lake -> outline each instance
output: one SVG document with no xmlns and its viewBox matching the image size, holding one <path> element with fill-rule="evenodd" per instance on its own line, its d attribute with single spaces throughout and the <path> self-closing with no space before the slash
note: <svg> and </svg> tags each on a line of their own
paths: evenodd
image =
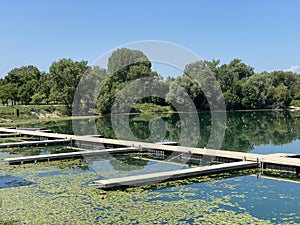
<svg viewBox="0 0 300 225">
<path fill-rule="evenodd" d="M 58 133 L 79 134 L 101 134 L 107 138 L 116 138 L 128 140 L 155 141 L 167 140 L 179 142 L 181 137 L 182 141 L 181 145 L 190 146 L 191 143 L 198 147 L 207 147 L 212 139 L 221 144 L 218 149 L 265 154 L 278 153 L 300 153 L 300 112 L 276 111 L 261 111 L 257 112 L 227 112 L 226 116 L 227 118 L 224 124 L 218 124 L 218 120 L 212 122 L 211 113 L 199 113 L 198 116 L 197 132 L 193 124 L 188 124 L 189 128 L 187 134 L 182 134 L 180 129 L 184 126 L 179 114 L 168 114 L 156 118 L 138 115 L 139 114 L 127 115 L 117 115 L 115 121 L 120 124 L 117 136 L 112 126 L 111 117 L 106 117 L 78 120 L 75 123 L 71 121 L 65 121 L 51 122 L 36 124 L 36 126 L 44 126 Z M 211 137 L 211 133 L 213 125 L 215 130 L 221 130 L 224 134 L 217 134 L 221 136 Z M 162 119 L 163 123 L 154 124 L 156 120 L 160 121 Z M 128 135 L 129 127 L 133 135 Z M 155 133 L 151 135 L 149 124 L 151 129 Z M 152 118 L 153 123 L 149 122 Z"/>
<path fill-rule="evenodd" d="M 240 171 L 160 183 L 146 186 L 125 188 L 117 190 L 101 190 L 87 184 L 93 180 L 180 169 L 188 166 L 163 162 L 159 162 L 141 158 L 139 154 L 128 154 L 115 156 L 106 156 L 10 166 L 0 162 L 0 197 L 2 201 L 0 219 L 9 220 L 17 224 L 300 224 L 300 179 L 299 175 L 259 169 Z M 299 126 L 299 112 L 248 112 L 228 113 L 225 125 L 213 119 L 213 123 L 225 130 L 224 135 L 216 136 L 217 140 L 222 140 L 222 149 L 247 152 L 256 152 L 265 154 L 283 152 L 300 153 L 299 148 L 300 133 Z M 155 140 L 164 140 L 179 141 L 182 135 L 181 130 L 184 125 L 179 114 L 163 115 L 162 120 L 138 115 L 130 115 L 128 120 L 119 118 L 125 128 L 127 121 L 134 136 L 128 136 L 125 132 L 114 131 L 111 117 L 92 119 L 78 120 L 75 124 L 77 129 L 72 128 L 72 121 L 53 121 L 34 125 L 45 127 L 61 133 L 74 133 L 101 134 L 108 138 L 127 137 L 134 139 L 149 140 L 149 136 Z M 0 158 L 13 157 L 21 155 L 42 154 L 65 152 L 64 147 L 55 146 L 29 149 L 1 149 Z M 211 115 L 207 113 L 201 113 L 197 115 L 199 119 L 199 134 L 196 138 L 198 147 L 206 147 L 211 141 L 210 132 L 213 128 Z M 189 123 L 190 129 L 188 135 L 196 134 L 195 128 Z M 185 137 L 191 138 L 191 142 L 195 141 L 195 137 Z M 102 194 L 105 198 L 101 199 Z"/>
</svg>

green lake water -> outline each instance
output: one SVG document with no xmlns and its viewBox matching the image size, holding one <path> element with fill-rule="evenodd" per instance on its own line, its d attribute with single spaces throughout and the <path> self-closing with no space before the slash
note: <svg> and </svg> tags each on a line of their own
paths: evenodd
<svg viewBox="0 0 300 225">
<path fill-rule="evenodd" d="M 264 170 L 248 170 L 160 183 L 141 187 L 134 187 L 105 191 L 87 184 L 93 180 L 188 168 L 186 165 L 168 163 L 142 159 L 138 153 L 128 155 L 108 156 L 49 162 L 34 164 L 10 165 L 0 162 L 0 198 L 2 199 L 0 221 L 9 221 L 15 224 L 300 224 L 300 176 L 293 174 L 285 174 Z M 300 115 L 296 112 L 243 112 L 239 113 L 228 113 L 222 149 L 247 152 L 256 152 L 265 154 L 281 152 L 296 153 L 300 154 L 300 123 Z M 75 132 L 71 121 L 48 122 L 34 125 L 38 127 L 45 127 L 59 133 L 71 133 L 101 134 L 109 138 L 117 138 L 111 124 L 111 118 L 99 118 L 94 121 L 89 119 L 78 121 L 80 125 Z M 180 130 L 182 125 L 180 121 L 180 115 L 164 115 L 164 128 L 165 134 L 160 133 L 161 127 L 151 127 L 152 130 L 157 130 L 159 135 L 154 138 L 176 141 L 180 140 Z M 53 147 L 26 149 L 1 149 L 0 158 L 53 153 L 67 151 L 64 147 Z M 130 115 L 129 126 L 138 139 L 145 139 L 151 135 L 148 121 L 138 115 Z M 211 117 L 209 113 L 199 114 L 200 130 L 197 147 L 206 147 L 210 139 Z M 101 199 L 100 195 L 104 195 L 105 199 Z"/>
</svg>

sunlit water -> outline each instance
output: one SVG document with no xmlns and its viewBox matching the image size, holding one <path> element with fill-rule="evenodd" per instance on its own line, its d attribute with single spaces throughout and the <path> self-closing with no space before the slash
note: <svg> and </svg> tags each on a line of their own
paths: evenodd
<svg viewBox="0 0 300 225">
<path fill-rule="evenodd" d="M 218 137 L 214 137 L 216 141 L 222 143 L 220 149 L 234 151 L 259 153 L 263 154 L 278 153 L 300 153 L 300 112 L 277 111 L 273 112 L 226 112 L 226 124 L 218 124 L 218 120 L 212 123 L 210 114 L 209 112 L 201 113 L 198 114 L 199 122 L 199 136 L 194 137 L 193 125 L 190 125 L 191 129 L 188 132 L 185 144 L 189 145 L 189 138 L 197 139 L 197 147 L 207 147 L 210 138 L 210 133 L 212 128 L 212 124 L 215 126 L 217 131 L 220 126 L 220 130 L 224 130 L 223 136 Z M 72 121 L 49 122 L 35 125 L 45 127 L 59 133 L 78 134 L 101 134 L 107 138 L 117 138 L 111 123 L 111 117 L 104 117 L 96 119 L 90 119 L 78 120 L 76 127 L 72 127 Z M 164 125 L 160 124 L 156 128 L 153 124 L 151 129 L 159 134 L 155 141 L 159 141 L 164 139 L 179 142 L 182 122 L 179 114 L 169 114 L 167 115 L 160 115 L 156 117 L 164 119 Z M 149 119 L 155 119 L 138 115 L 131 115 L 129 121 L 130 128 L 135 138 L 141 141 L 146 140 L 151 134 L 149 127 Z M 128 132 L 126 123 L 122 126 L 122 124 L 129 115 L 121 116 L 120 114 L 119 119 L 120 127 L 126 127 L 122 135 L 118 135 L 118 139 L 128 139 Z M 160 134 L 160 130 L 165 130 L 164 135 Z M 28 123 L 28 127 L 32 126 Z"/>
<path fill-rule="evenodd" d="M 300 140 L 295 140 L 297 141 L 292 141 L 291 143 L 280 145 L 268 144 L 266 145 L 254 146 L 254 149 L 250 152 L 254 153 L 267 154 L 281 153 L 285 153 L 300 154 Z"/>
<path fill-rule="evenodd" d="M 175 221 L 190 224 L 249 224 L 300 224 L 300 183 L 283 180 L 278 180 L 268 176 L 265 171 L 251 171 L 247 174 L 228 176 L 219 175 L 212 179 L 210 178 L 203 181 L 199 178 L 190 182 L 183 180 L 164 185 L 153 186 L 143 189 L 137 188 L 126 190 L 103 192 L 107 198 L 103 201 L 99 200 L 99 190 L 89 187 L 88 183 L 94 180 L 188 168 L 187 166 L 157 162 L 139 159 L 139 155 L 132 156 L 124 156 L 88 158 L 64 161 L 13 166 L 9 166 L 4 163 L 0 163 L 0 182 L 2 186 L 0 190 L 0 198 L 3 199 L 1 217 L 7 220 L 14 220 L 18 224 L 90 224 L 94 223 L 113 224 L 117 223 L 130 224 L 166 224 L 171 223 L 171 217 Z M 244 112 L 242 113 L 228 113 L 224 140 L 221 149 L 267 154 L 274 153 L 289 153 L 300 154 L 300 113 L 278 112 Z M 88 129 L 92 124 L 91 120 L 81 120 L 81 133 L 92 134 L 101 134 L 108 138 L 116 138 L 110 122 L 110 117 L 95 119 L 96 131 Z M 0 158 L 57 153 L 63 148 L 59 147 L 10 150 L 1 149 Z M 158 138 L 179 141 L 180 127 L 179 116 L 175 114 L 164 117 L 166 132 L 165 136 Z M 208 143 L 211 126 L 209 113 L 201 113 L 199 116 L 201 136 L 198 137 L 198 147 L 205 147 Z M 146 139 L 150 134 L 148 123 L 137 116 L 131 116 L 130 126 L 134 134 L 140 139 Z M 71 120 L 36 124 L 47 128 L 59 133 L 74 133 Z M 299 175 L 292 179 L 300 180 Z M 13 184 L 10 188 L 7 184 Z"/>
<path fill-rule="evenodd" d="M 20 222 L 24 218 L 28 218 L 23 224 L 33 224 L 44 219 L 44 224 L 54 224 L 69 221 L 68 212 L 74 210 L 74 216 L 83 224 L 87 221 L 81 218 L 88 218 L 88 221 L 111 221 L 107 224 L 121 223 L 124 219 L 133 218 L 141 223 L 145 222 L 143 214 L 132 215 L 139 208 L 144 208 L 148 206 L 151 214 L 151 207 L 161 206 L 160 218 L 148 221 L 165 221 L 168 225 L 168 216 L 167 211 L 171 210 L 175 214 L 182 215 L 175 220 L 191 224 L 196 224 L 207 216 L 206 221 L 234 224 L 232 219 L 239 218 L 241 224 L 249 222 L 256 224 L 268 223 L 277 224 L 300 224 L 300 185 L 296 182 L 292 182 L 265 177 L 264 171 L 249 171 L 249 174 L 224 175 L 213 176 L 216 178 L 195 179 L 190 181 L 186 180 L 174 181 L 169 184 L 145 187 L 146 189 L 137 188 L 104 192 L 106 200 L 101 201 L 96 188 L 91 189 L 87 183 L 99 179 L 109 179 L 118 177 L 187 168 L 180 165 L 141 160 L 124 155 L 116 157 L 100 157 L 96 159 L 90 158 L 37 164 L 35 165 L 17 166 L 10 172 L 7 167 L 0 171 L 0 183 L 2 187 L 0 191 L 0 197 L 5 203 L 3 213 L 4 218 L 12 218 Z M 38 209 L 39 215 L 30 214 L 30 209 L 39 205 L 42 206 Z M 56 217 L 45 217 L 48 213 L 52 212 L 56 207 L 59 211 Z M 109 208 L 109 213 L 104 213 Z M 210 216 L 215 214 L 214 219 Z M 200 213 L 195 213 L 195 209 Z"/>
<path fill-rule="evenodd" d="M 295 183 L 259 177 L 252 175 L 254 176 L 244 176 L 225 179 L 209 182 L 205 182 L 186 185 L 186 189 L 190 192 L 192 192 L 191 196 L 185 198 L 195 200 L 200 199 L 204 199 L 208 201 L 214 201 L 215 198 L 225 199 L 225 202 L 219 204 L 219 209 L 230 210 L 240 213 L 246 212 L 258 218 L 266 220 L 270 220 L 274 223 L 281 223 L 289 220 L 300 224 L 300 183 Z M 165 189 L 154 191 L 157 192 L 170 193 L 172 197 L 160 200 L 169 200 L 175 201 L 181 198 L 176 193 L 174 188 L 165 188 Z"/>
</svg>

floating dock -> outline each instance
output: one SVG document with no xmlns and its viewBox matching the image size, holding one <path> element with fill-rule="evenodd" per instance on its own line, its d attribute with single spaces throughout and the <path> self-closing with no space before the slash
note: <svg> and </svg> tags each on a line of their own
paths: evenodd
<svg viewBox="0 0 300 225">
<path fill-rule="evenodd" d="M 2 143 L 0 144 L 0 148 L 5 148 L 22 147 L 38 146 L 45 145 L 51 145 L 62 144 L 66 144 L 70 143 L 70 140 L 66 139 L 57 139 L 55 140 L 34 141 L 26 141 L 20 142 Z"/>
<path fill-rule="evenodd" d="M 4 138 L 15 137 L 20 137 L 21 135 L 17 133 L 7 133 L 3 134 L 0 134 L 0 138 Z"/>
<path fill-rule="evenodd" d="M 44 155 L 28 156 L 24 157 L 6 158 L 1 161 L 7 162 L 10 164 L 15 164 L 34 163 L 46 161 L 56 160 L 74 158 L 78 158 L 95 156 L 109 154 L 127 153 L 131 152 L 135 152 L 139 149 L 133 148 L 115 148 L 117 149 L 99 150 L 95 150 L 85 151 L 75 152 L 63 153 Z"/>
<path fill-rule="evenodd" d="M 178 179 L 190 177 L 195 176 L 211 174 L 224 172 L 226 171 L 233 170 L 248 169 L 257 167 L 257 163 L 253 162 L 239 161 L 241 162 L 227 163 L 209 166 L 198 167 L 186 169 L 172 171 L 164 172 L 160 172 L 156 173 L 139 175 L 116 178 L 104 180 L 97 180 L 90 183 L 90 185 L 94 185 L 103 188 L 116 188 L 122 186 L 137 186 L 149 184 L 162 181 Z"/>
<path fill-rule="evenodd" d="M 201 148 L 196 148 L 180 146 L 175 146 L 161 143 L 151 143 L 122 140 L 103 138 L 96 136 L 84 136 L 63 134 L 51 133 L 47 133 L 40 130 L 18 130 L 10 128 L 0 128 L 0 133 L 11 133 L 30 136 L 52 139 L 59 140 L 68 140 L 71 144 L 75 142 L 78 143 L 77 147 L 81 147 L 80 143 L 85 144 L 87 143 L 93 146 L 102 145 L 107 148 L 112 148 L 129 147 L 138 148 L 139 150 L 148 151 L 156 150 L 163 151 L 170 154 L 180 154 L 184 153 L 191 156 L 199 156 L 203 161 L 208 160 L 215 159 L 220 162 L 224 162 L 239 161 L 243 160 L 247 161 L 258 162 L 262 168 L 276 169 L 293 172 L 300 174 L 300 159 L 296 157 L 285 157 L 279 154 L 271 154 L 267 155 L 232 151 L 217 150 L 213 149 Z M 18 146 L 17 142 L 15 146 Z"/>
</svg>

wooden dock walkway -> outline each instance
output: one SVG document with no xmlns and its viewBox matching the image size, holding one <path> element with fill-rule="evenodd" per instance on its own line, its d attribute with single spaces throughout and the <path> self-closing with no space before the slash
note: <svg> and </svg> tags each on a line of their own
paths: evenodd
<svg viewBox="0 0 300 225">
<path fill-rule="evenodd" d="M 229 151 L 211 149 L 201 148 L 195 148 L 180 146 L 167 145 L 162 143 L 151 143 L 122 140 L 103 138 L 88 136 L 70 135 L 66 134 L 48 133 L 37 130 L 36 131 L 28 130 L 19 130 L 8 128 L 0 128 L 0 133 L 16 133 L 24 135 L 41 137 L 45 137 L 53 139 L 66 139 L 72 141 L 95 143 L 107 145 L 112 147 L 116 146 L 121 147 L 133 147 L 141 149 L 149 149 L 160 150 L 168 152 L 172 152 L 185 153 L 204 156 L 206 157 L 223 158 L 230 159 L 238 161 L 245 159 L 248 161 L 257 162 L 258 159 L 264 167 L 269 164 L 288 167 L 295 167 L 298 173 L 300 170 L 300 158 L 283 157 L 277 154 L 272 155 L 268 155 L 260 154 Z"/>
<path fill-rule="evenodd" d="M 95 156 L 109 154 L 114 154 L 125 153 L 134 152 L 138 150 L 139 149 L 133 148 L 118 148 L 114 149 L 110 149 L 94 150 L 84 151 L 74 152 L 64 153 L 52 154 L 44 155 L 28 156 L 24 157 L 6 158 L 1 161 L 7 162 L 10 164 L 12 164 L 35 163 L 45 161 L 55 160 L 73 158 L 78 158 Z"/>
<path fill-rule="evenodd" d="M 34 141 L 28 141 L 18 142 L 4 143 L 0 143 L 0 148 L 5 148 L 22 147 L 38 146 L 45 145 L 50 145 L 61 144 L 65 144 L 70 143 L 70 140 L 66 139 L 57 139 L 55 140 Z"/>
<path fill-rule="evenodd" d="M 0 134 L 0 138 L 4 138 L 15 137 L 20 137 L 21 135 L 17 133 L 7 133 L 3 134 Z"/>
<path fill-rule="evenodd" d="M 108 179 L 104 180 L 97 180 L 90 183 L 90 185 L 94 185 L 98 186 L 102 188 L 116 188 L 122 186 L 137 186 L 142 185 L 149 184 L 162 181 L 178 179 L 195 176 L 204 175 L 223 172 L 231 170 L 236 170 L 253 168 L 257 167 L 257 163 L 253 162 L 239 161 L 241 162 L 227 163 L 209 166 L 198 167 L 186 169 L 177 170 L 173 171 L 161 172 L 156 173 L 139 175 Z"/>
</svg>

